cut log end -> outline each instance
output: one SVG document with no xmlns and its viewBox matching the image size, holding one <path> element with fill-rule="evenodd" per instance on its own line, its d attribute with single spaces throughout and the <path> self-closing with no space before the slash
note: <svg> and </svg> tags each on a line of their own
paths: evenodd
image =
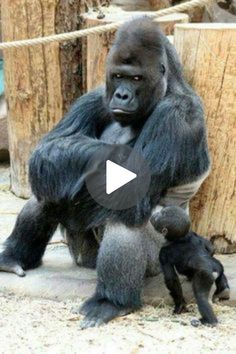
<svg viewBox="0 0 236 354">
<path fill-rule="evenodd" d="M 212 171 L 191 204 L 191 209 L 193 228 L 196 232 L 206 236 L 214 241 L 217 251 L 229 253 L 234 251 L 236 246 L 236 194 L 234 189 L 236 184 L 236 161 L 235 157 L 236 145 L 236 101 L 235 97 L 236 87 L 235 71 L 236 65 L 236 24 L 226 23 L 183 24 L 175 26 L 174 43 L 183 65 L 186 78 L 202 98 L 205 106 L 209 146 L 212 159 Z M 215 235 L 223 235 L 216 238 Z"/>
</svg>

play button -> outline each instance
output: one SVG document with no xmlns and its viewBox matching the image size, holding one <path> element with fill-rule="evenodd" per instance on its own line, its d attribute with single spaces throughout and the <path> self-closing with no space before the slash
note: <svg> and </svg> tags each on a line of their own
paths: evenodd
<svg viewBox="0 0 236 354">
<path fill-rule="evenodd" d="M 87 165 L 85 174 L 86 176 L 85 180 L 87 189 L 92 198 L 99 204 L 108 209 L 117 210 L 122 210 L 130 208 L 138 204 L 144 197 L 148 191 L 150 183 L 150 173 L 148 164 L 141 156 L 128 146 L 124 145 L 106 145 L 96 152 Z"/>
<path fill-rule="evenodd" d="M 106 164 L 106 194 L 110 194 L 131 181 L 137 177 L 137 175 L 136 174 L 117 164 L 107 159 Z M 119 176 L 119 178 L 116 177 Z"/>
</svg>

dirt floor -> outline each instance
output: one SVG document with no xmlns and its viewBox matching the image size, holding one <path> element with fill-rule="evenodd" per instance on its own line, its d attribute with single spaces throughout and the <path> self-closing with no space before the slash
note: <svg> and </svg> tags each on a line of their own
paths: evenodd
<svg viewBox="0 0 236 354">
<path fill-rule="evenodd" d="M 113 321 L 107 325 L 99 328 L 80 330 L 79 323 L 80 317 L 72 314 L 70 310 L 79 304 L 71 301 L 63 302 L 58 302 L 17 297 L 13 295 L 0 295 L 1 306 L 0 311 L 0 352 L 5 354 L 12 353 L 22 354 L 35 353 L 53 353 L 57 354 L 66 353 L 94 353 L 98 354 L 103 353 L 127 353 L 131 354 L 142 353 L 159 353 L 163 354 L 184 353 L 236 353 L 236 307 L 213 305 L 221 323 L 216 328 L 210 328 L 202 326 L 195 328 L 190 325 L 190 319 L 198 317 L 195 305 L 190 307 L 190 313 L 179 316 L 172 316 L 170 307 L 156 308 L 149 306 L 144 307 L 142 311 Z"/>
</svg>

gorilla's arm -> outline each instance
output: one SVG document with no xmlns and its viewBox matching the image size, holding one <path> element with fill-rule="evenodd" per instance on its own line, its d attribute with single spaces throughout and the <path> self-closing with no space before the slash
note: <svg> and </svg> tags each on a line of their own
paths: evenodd
<svg viewBox="0 0 236 354">
<path fill-rule="evenodd" d="M 146 122 L 136 142 L 133 146 L 137 153 L 141 154 L 148 163 L 151 171 L 151 184 L 149 192 L 143 200 L 136 206 L 127 210 L 117 211 L 113 216 L 115 220 L 120 221 L 128 226 L 140 225 L 146 222 L 150 216 L 152 209 L 156 207 L 167 189 L 179 185 L 183 185 L 196 180 L 209 169 L 210 162 L 209 157 L 205 129 L 204 114 L 201 101 L 198 96 L 193 93 L 189 89 L 189 94 L 172 94 L 162 100 L 157 106 Z"/>
<path fill-rule="evenodd" d="M 89 159 L 99 147 L 105 144 L 95 138 L 106 122 L 108 116 L 103 102 L 104 92 L 102 87 L 83 96 L 75 102 L 68 114 L 64 117 L 54 129 L 45 136 L 36 148 L 30 160 L 29 169 L 29 173 L 32 191 L 36 197 L 40 200 L 55 202 L 62 200 L 72 199 L 75 194 L 79 191 L 83 183 L 84 178 L 83 174 L 85 166 Z"/>
<path fill-rule="evenodd" d="M 209 158 L 205 130 L 204 115 L 202 105 L 200 99 L 195 95 L 172 94 L 161 101 L 147 121 L 134 147 L 148 162 L 151 170 L 152 178 L 150 193 L 151 198 L 154 204 L 158 202 L 161 196 L 168 188 L 194 181 L 205 172 L 209 169 Z"/>
<path fill-rule="evenodd" d="M 151 187 L 149 193 L 139 205 L 128 210 L 112 213 L 113 218 L 128 225 L 139 225 L 146 221 L 150 215 L 151 208 L 155 206 L 167 188 L 194 181 L 209 168 L 209 161 L 202 108 L 200 99 L 194 95 L 173 94 L 163 99 L 157 106 L 146 122 L 134 146 L 135 150 L 141 154 L 148 161 L 152 175 Z M 104 143 L 96 138 L 103 129 L 109 118 L 103 103 L 104 91 L 100 90 L 92 92 L 80 98 L 66 117 L 59 123 L 55 129 L 46 136 L 38 146 L 32 156 L 30 163 L 30 179 L 33 192 L 39 200 L 54 202 L 62 200 L 73 200 L 82 187 L 84 180 L 84 172 L 87 162 Z M 107 218 L 107 213 L 100 207 L 101 218 L 97 209 L 96 212 L 98 219 Z M 88 205 L 91 214 L 92 206 Z M 87 212 L 86 206 L 83 211 Z"/>
</svg>

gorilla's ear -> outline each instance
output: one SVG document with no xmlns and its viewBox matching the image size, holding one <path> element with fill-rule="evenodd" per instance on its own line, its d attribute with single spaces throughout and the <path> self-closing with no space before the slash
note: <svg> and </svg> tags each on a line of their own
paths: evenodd
<svg viewBox="0 0 236 354">
<path fill-rule="evenodd" d="M 164 236 L 166 236 L 168 232 L 168 229 L 165 227 L 164 227 L 161 232 L 163 235 Z"/>
<path fill-rule="evenodd" d="M 161 73 L 164 75 L 166 71 L 165 65 L 163 64 L 161 64 Z"/>
</svg>

